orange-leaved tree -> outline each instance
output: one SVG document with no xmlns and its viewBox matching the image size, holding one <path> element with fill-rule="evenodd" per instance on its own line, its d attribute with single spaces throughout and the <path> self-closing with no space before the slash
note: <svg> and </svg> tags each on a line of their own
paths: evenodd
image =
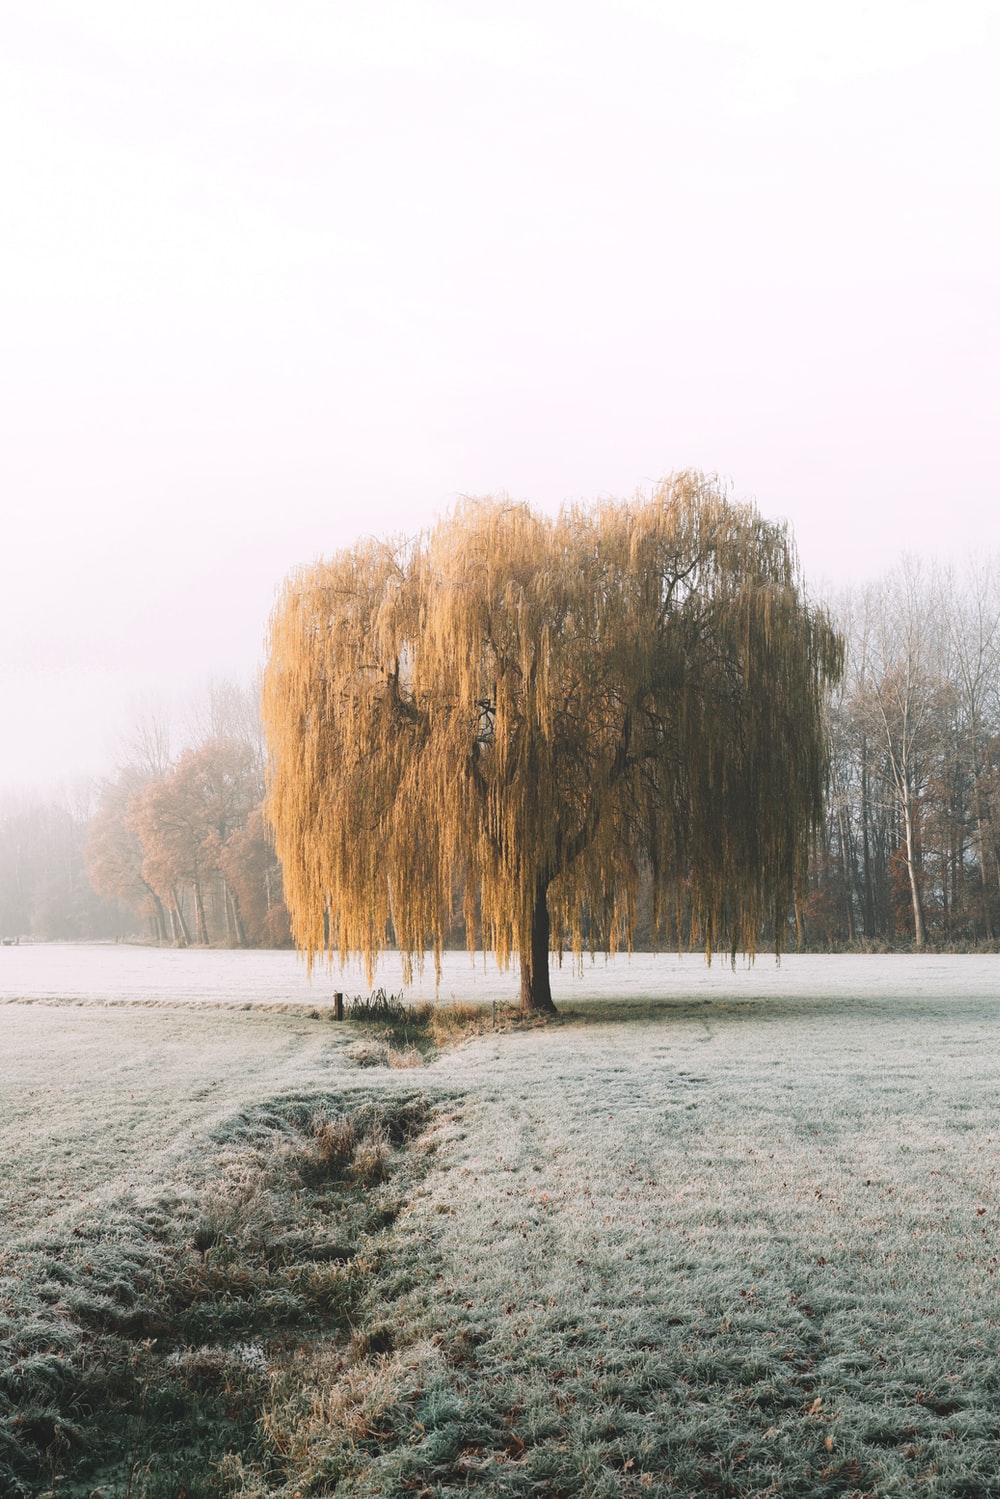
<svg viewBox="0 0 1000 1499">
<path fill-rule="evenodd" d="M 504 963 L 519 958 L 522 1008 L 550 1011 L 549 952 L 630 944 L 640 875 L 650 876 L 658 920 L 683 907 L 706 948 L 753 951 L 764 920 L 780 926 L 805 875 L 809 839 L 821 816 L 827 762 L 823 694 L 841 668 L 841 642 L 824 615 L 805 600 L 787 530 L 728 500 L 714 481 L 687 472 L 664 482 L 649 499 L 568 507 L 554 520 L 504 498 L 463 502 L 428 534 L 407 542 L 366 541 L 291 576 L 273 616 L 264 686 L 264 718 L 272 764 L 268 803 L 295 941 L 308 957 L 362 954 L 369 967 L 392 940 L 410 963 L 430 947 L 438 960 L 450 926 L 456 890 L 463 892 L 469 945 L 479 938 Z"/>
</svg>

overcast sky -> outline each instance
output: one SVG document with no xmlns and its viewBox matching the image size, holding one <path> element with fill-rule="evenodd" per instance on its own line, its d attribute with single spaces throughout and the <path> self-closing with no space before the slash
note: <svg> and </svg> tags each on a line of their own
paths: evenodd
<svg viewBox="0 0 1000 1499">
<path fill-rule="evenodd" d="M 417 531 L 464 493 L 506 492 L 553 510 L 562 500 L 630 494 L 688 465 L 722 474 L 768 516 L 789 519 L 810 581 L 869 578 L 910 552 L 1000 551 L 998 301 L 1000 5 L 982 0 L 565 0 L 363 0 L 5 0 L 0 13 L 0 706 L 0 789 L 49 787 L 113 769 L 136 715 L 157 700 L 175 708 L 215 676 L 249 677 L 262 658 L 267 616 L 285 572 L 368 532 Z"/>
</svg>

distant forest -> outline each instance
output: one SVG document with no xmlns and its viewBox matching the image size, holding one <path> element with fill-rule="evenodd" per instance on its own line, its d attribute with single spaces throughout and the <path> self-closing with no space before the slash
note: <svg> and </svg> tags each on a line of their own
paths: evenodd
<svg viewBox="0 0 1000 1499">
<path fill-rule="evenodd" d="M 878 582 L 842 591 L 825 602 L 846 643 L 846 670 L 829 707 L 831 769 L 825 821 L 814 851 L 807 889 L 782 940 L 786 949 L 976 948 L 1000 941 L 1000 560 L 972 562 L 960 573 L 907 560 Z M 23 800 L 0 809 L 0 935 L 4 940 L 133 939 L 180 945 L 274 947 L 291 942 L 279 870 L 263 816 L 266 756 L 255 693 L 226 684 L 212 688 L 187 745 L 175 755 L 165 726 L 152 719 L 138 726 L 127 764 L 72 804 Z M 635 946 L 655 946 L 647 915 L 640 911 Z"/>
<path fill-rule="evenodd" d="M 93 940 L 120 937 L 181 946 L 274 947 L 291 942 L 280 872 L 264 823 L 265 750 L 256 691 L 222 683 L 210 689 L 185 747 L 173 755 L 168 723 L 154 715 L 136 726 L 129 758 L 116 775 L 73 806 L 39 803 L 17 806 L 0 815 L 0 934 L 6 942 L 16 938 Z"/>
</svg>

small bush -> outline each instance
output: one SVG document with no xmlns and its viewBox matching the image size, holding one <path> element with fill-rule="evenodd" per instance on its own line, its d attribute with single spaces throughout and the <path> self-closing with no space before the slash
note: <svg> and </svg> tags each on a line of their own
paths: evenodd
<svg viewBox="0 0 1000 1499">
<path fill-rule="evenodd" d="M 497 1022 L 496 1011 L 472 1004 L 442 1005 L 427 1003 L 407 1007 L 400 995 L 388 995 L 383 988 L 368 996 L 354 996 L 348 1000 L 347 1019 L 373 1031 L 372 1039 L 358 1042 L 347 1049 L 347 1054 L 359 1067 L 417 1068 L 438 1048 L 452 1045 L 470 1035 L 479 1034 L 494 1027 Z M 504 1028 L 509 1028 L 509 1018 L 504 1007 Z"/>
<path fill-rule="evenodd" d="M 356 1023 L 367 1025 L 387 1026 L 394 1029 L 405 1025 L 410 1013 L 402 1001 L 402 996 L 387 995 L 385 988 L 380 988 L 369 996 L 358 995 L 348 998 L 346 1014 L 348 1019 Z"/>
</svg>

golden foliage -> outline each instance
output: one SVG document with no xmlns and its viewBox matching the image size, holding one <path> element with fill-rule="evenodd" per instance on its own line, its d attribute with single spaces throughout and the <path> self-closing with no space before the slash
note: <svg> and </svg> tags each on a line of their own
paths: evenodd
<svg viewBox="0 0 1000 1499">
<path fill-rule="evenodd" d="M 640 869 L 650 867 L 660 914 L 684 905 L 708 949 L 753 950 L 764 919 L 782 919 L 804 874 L 809 835 L 820 818 L 826 767 L 822 690 L 840 672 L 841 644 L 824 616 L 805 602 L 786 530 L 727 500 L 712 480 L 684 473 L 663 483 L 649 499 L 566 508 L 554 521 L 506 498 L 464 501 L 428 534 L 408 543 L 366 541 L 291 576 L 272 620 L 263 709 L 271 754 L 270 809 L 296 943 L 308 956 L 362 953 L 370 966 L 392 937 L 408 960 L 443 949 L 456 891 L 463 891 L 470 944 L 480 919 L 482 941 L 505 963 L 517 953 L 533 984 L 540 979 L 539 940 L 559 950 L 629 945 Z"/>
</svg>

